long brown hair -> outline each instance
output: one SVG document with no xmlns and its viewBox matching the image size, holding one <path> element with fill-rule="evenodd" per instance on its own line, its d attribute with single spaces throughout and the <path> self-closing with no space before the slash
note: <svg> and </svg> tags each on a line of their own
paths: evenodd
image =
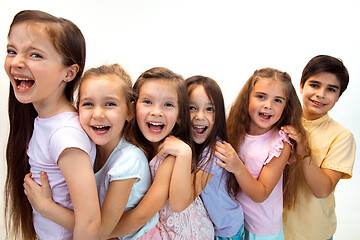
<svg viewBox="0 0 360 240">
<path fill-rule="evenodd" d="M 178 120 L 170 134 L 180 139 L 188 144 L 192 147 L 191 132 L 190 114 L 188 106 L 188 97 L 186 85 L 184 80 L 182 76 L 177 74 L 166 68 L 162 67 L 156 67 L 148 70 L 141 74 L 136 81 L 133 87 L 134 96 L 133 103 L 134 112 L 136 111 L 135 109 L 136 105 L 142 85 L 147 81 L 152 80 L 163 80 L 171 82 L 176 87 L 178 100 L 179 109 Z M 154 149 L 153 145 L 144 137 L 139 128 L 135 118 L 132 118 L 129 123 L 125 130 L 130 138 L 127 140 L 133 143 L 144 151 L 146 156 L 150 160 L 156 155 L 157 149 Z M 192 168 L 195 169 L 195 164 Z"/>
<path fill-rule="evenodd" d="M 199 86 L 203 86 L 206 94 L 213 106 L 214 110 L 214 125 L 207 139 L 201 144 L 194 143 L 194 151 L 196 159 L 197 169 L 212 168 L 214 154 L 215 152 L 215 145 L 218 140 L 227 141 L 226 122 L 226 116 L 223 97 L 221 89 L 219 85 L 212 78 L 198 75 L 187 78 L 186 80 L 188 91 L 189 97 L 193 91 Z M 228 189 L 227 189 L 229 196 L 235 198 L 238 189 L 232 189 L 232 186 L 228 186 Z M 232 177 L 236 181 L 234 174 L 226 171 L 224 171 L 224 175 L 221 177 L 227 177 L 228 181 L 226 182 L 230 182 Z M 207 161 L 203 161 L 204 158 Z"/>
<path fill-rule="evenodd" d="M 7 174 L 4 193 L 5 197 L 5 218 L 6 238 L 15 239 L 24 239 L 29 240 L 36 239 L 36 234 L 33 226 L 32 215 L 32 209 L 23 190 L 23 180 L 25 175 L 29 172 L 30 168 L 28 161 L 27 148 L 33 132 L 33 123 L 38 114 L 32 104 L 25 104 L 21 103 L 16 99 L 13 88 L 10 83 L 8 107 L 10 128 L 6 151 L 7 169 Z M 73 81 L 67 83 L 65 90 L 65 94 L 69 102 L 73 102 L 73 95 L 83 71 L 85 63 L 85 40 L 80 30 L 75 24 L 68 20 L 61 18 L 55 17 L 45 12 L 33 10 L 27 10 L 19 12 L 15 15 L 10 27 L 8 37 L 10 34 L 11 30 L 14 25 L 22 23 L 27 23 L 30 27 L 34 24 L 41 24 L 50 41 L 58 52 L 63 58 L 63 62 L 64 66 L 70 66 L 74 64 L 78 64 L 79 70 Z"/>
<path fill-rule="evenodd" d="M 229 141 L 234 148 L 238 150 L 243 141 L 251 120 L 249 114 L 249 98 L 257 81 L 264 78 L 269 78 L 283 82 L 284 90 L 286 97 L 286 104 L 281 117 L 274 125 L 273 127 L 279 129 L 283 126 L 290 125 L 296 128 L 304 137 L 306 134 L 301 121 L 302 115 L 302 107 L 294 87 L 291 81 L 290 75 L 284 72 L 271 68 L 263 68 L 254 72 L 244 85 L 237 97 L 230 110 L 227 120 L 228 133 Z M 286 173 L 284 176 L 284 205 L 289 206 L 294 203 L 296 196 L 296 191 L 293 190 L 297 184 L 292 175 Z M 291 170 L 285 170 L 289 173 L 298 172 L 300 162 L 295 154 L 293 154 L 297 161 L 292 164 Z M 296 142 L 291 140 L 294 150 L 296 147 Z"/>
</svg>

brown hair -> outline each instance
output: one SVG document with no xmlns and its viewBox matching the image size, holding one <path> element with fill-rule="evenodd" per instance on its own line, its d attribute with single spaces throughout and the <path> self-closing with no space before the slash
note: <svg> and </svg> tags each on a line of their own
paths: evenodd
<svg viewBox="0 0 360 240">
<path fill-rule="evenodd" d="M 177 91 L 179 108 L 178 120 L 170 134 L 180 139 L 188 144 L 192 147 L 191 132 L 190 113 L 188 107 L 188 96 L 185 82 L 182 76 L 177 74 L 166 68 L 160 67 L 156 67 L 148 70 L 141 74 L 136 81 L 133 87 L 134 95 L 133 102 L 134 112 L 136 111 L 135 109 L 136 105 L 142 85 L 147 81 L 152 80 L 163 80 L 173 83 Z M 153 158 L 156 154 L 157 149 L 155 149 L 149 141 L 144 137 L 139 128 L 135 117 L 129 123 L 125 130 L 127 133 L 126 135 L 131 136 L 127 140 L 133 143 L 144 151 L 146 155 L 149 160 Z M 195 165 L 193 163 L 193 169 L 195 169 Z"/>
<path fill-rule="evenodd" d="M 38 114 L 32 104 L 22 104 L 16 98 L 12 86 L 10 85 L 8 106 L 10 127 L 10 131 L 6 150 L 7 168 L 7 174 L 4 193 L 5 197 L 5 225 L 7 238 L 17 239 L 21 238 L 27 240 L 36 239 L 36 234 L 33 226 L 32 217 L 32 209 L 23 190 L 23 181 L 25 174 L 29 173 L 30 167 L 28 162 L 27 149 L 33 130 L 33 123 Z M 70 66 L 77 63 L 79 70 L 74 80 L 66 84 L 65 94 L 68 100 L 72 103 L 74 91 L 82 74 L 85 63 L 85 40 L 80 30 L 75 24 L 68 20 L 61 18 L 55 17 L 45 12 L 33 10 L 26 10 L 20 12 L 15 15 L 10 27 L 8 37 L 10 34 L 11 30 L 14 25 L 22 23 L 26 23 L 30 26 L 37 24 L 41 24 L 55 48 L 63 58 L 63 62 L 64 66 Z"/>
<path fill-rule="evenodd" d="M 340 59 L 335 58 L 331 56 L 323 55 L 318 55 L 311 59 L 304 68 L 302 74 L 300 82 L 301 87 L 304 87 L 305 82 L 311 77 L 317 74 L 324 72 L 330 73 L 335 75 L 338 80 L 340 84 L 340 90 L 339 97 L 345 91 L 348 85 L 349 81 L 349 75 L 347 70 L 343 63 Z"/>
<path fill-rule="evenodd" d="M 89 77 L 93 77 L 93 76 L 97 77 L 105 75 L 113 75 L 117 77 L 122 83 L 125 95 L 126 103 L 129 110 L 131 109 L 131 102 L 133 98 L 132 83 L 132 81 L 130 75 L 118 64 L 113 64 L 111 65 L 103 65 L 99 67 L 93 68 L 86 70 L 81 80 L 77 98 L 77 104 L 76 102 L 77 109 L 79 106 L 80 94 L 80 90 L 81 84 L 83 80 Z"/>
<path fill-rule="evenodd" d="M 302 107 L 293 85 L 291 81 L 291 77 L 287 73 L 271 68 L 265 68 L 255 71 L 242 88 L 231 108 L 227 120 L 228 133 L 229 141 L 234 148 L 238 150 L 243 141 L 251 120 L 249 114 L 249 97 L 258 79 L 269 78 L 283 82 L 286 98 L 286 104 L 282 114 L 277 123 L 275 123 L 273 127 L 279 129 L 283 126 L 287 125 L 291 125 L 297 129 L 302 134 L 306 137 L 306 134 L 301 121 L 302 115 Z M 284 199 L 284 204 L 287 206 L 294 203 L 296 196 L 294 189 L 296 184 L 292 178 L 293 176 L 284 173 L 284 180 L 285 184 L 284 188 L 284 192 L 286 192 Z M 300 161 L 296 161 L 294 164 L 294 171 L 298 171 Z M 291 140 L 294 150 L 296 147 L 296 142 Z M 295 153 L 294 157 L 298 160 L 298 158 Z"/>
</svg>

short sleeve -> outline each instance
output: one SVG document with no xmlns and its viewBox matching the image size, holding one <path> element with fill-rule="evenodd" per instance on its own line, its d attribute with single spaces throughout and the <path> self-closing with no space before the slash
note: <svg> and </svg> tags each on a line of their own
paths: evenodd
<svg viewBox="0 0 360 240">
<path fill-rule="evenodd" d="M 343 131 L 338 135 L 337 135 L 331 144 L 327 154 L 322 163 L 320 168 L 325 168 L 333 170 L 344 173 L 343 178 L 352 178 L 352 171 L 355 159 L 356 145 L 354 137 L 352 133 L 348 131 Z"/>
<path fill-rule="evenodd" d="M 127 149 L 127 151 L 122 152 L 118 155 L 113 157 L 117 158 L 114 164 L 108 173 L 109 182 L 118 180 L 122 180 L 126 179 L 135 178 L 136 182 L 141 180 L 143 176 L 150 176 L 150 170 L 148 164 L 147 158 L 141 150 L 136 148 Z"/>
<path fill-rule="evenodd" d="M 56 164 L 60 155 L 65 149 L 72 148 L 77 148 L 82 150 L 89 155 L 92 150 L 92 146 L 91 141 L 84 131 L 77 128 L 71 127 L 63 127 L 56 130 L 50 138 L 49 151 L 51 157 Z"/>
<path fill-rule="evenodd" d="M 279 157 L 284 146 L 284 142 L 286 142 L 290 144 L 292 147 L 292 145 L 288 136 L 281 130 L 280 129 L 275 139 L 269 152 L 268 158 L 265 160 L 264 165 L 265 165 L 271 161 L 274 157 Z"/>
</svg>

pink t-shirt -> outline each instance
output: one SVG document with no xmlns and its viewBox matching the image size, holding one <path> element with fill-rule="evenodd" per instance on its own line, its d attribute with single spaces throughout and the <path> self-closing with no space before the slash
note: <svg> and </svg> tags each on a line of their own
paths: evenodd
<svg viewBox="0 0 360 240">
<path fill-rule="evenodd" d="M 244 212 L 244 228 L 255 235 L 266 235 L 280 233 L 282 226 L 283 199 L 282 176 L 279 181 L 268 198 L 263 203 L 257 203 L 251 200 L 244 192 L 240 192 L 237 199 L 241 204 Z M 261 135 L 246 135 L 244 141 L 239 150 L 239 157 L 243 160 L 245 165 L 252 176 L 257 180 L 263 167 L 273 159 L 271 158 L 280 156 L 285 141 L 286 142 L 290 143 L 289 139 L 285 133 L 276 129 L 273 129 Z"/>
<path fill-rule="evenodd" d="M 41 118 L 37 117 L 34 122 L 34 130 L 28 147 L 27 154 L 29 157 L 30 170 L 33 180 L 40 184 L 40 172 L 43 171 L 47 173 L 52 192 L 53 200 L 60 205 L 69 209 L 73 210 L 73 208 L 69 192 L 64 178 L 57 163 L 59 157 L 63 150 L 70 148 L 78 148 L 89 154 L 92 163 L 93 165 L 96 153 L 95 144 L 91 141 L 81 127 L 78 118 L 78 114 L 73 112 L 65 112 L 49 118 Z M 33 209 L 33 218 L 35 230 L 38 236 L 42 239 L 52 240 L 65 239 L 72 239 L 72 232 L 49 220 L 41 216 Z"/>
</svg>

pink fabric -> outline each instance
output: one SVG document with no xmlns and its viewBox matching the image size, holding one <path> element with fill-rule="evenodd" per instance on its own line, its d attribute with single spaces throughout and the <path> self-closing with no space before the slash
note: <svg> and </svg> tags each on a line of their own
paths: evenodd
<svg viewBox="0 0 360 240">
<path fill-rule="evenodd" d="M 183 211 L 179 213 L 172 212 L 170 208 L 169 201 L 167 201 L 160 211 L 159 214 L 159 221 L 157 225 L 160 231 L 161 239 L 166 240 L 199 240 L 214 239 L 214 229 L 211 221 L 208 215 L 200 197 L 197 197 L 193 203 L 187 208 Z M 166 156 L 165 154 L 160 158 L 155 158 L 151 160 L 150 165 L 151 172 L 153 179 L 157 169 L 160 164 Z"/>
<path fill-rule="evenodd" d="M 160 223 L 157 223 L 154 227 L 143 235 L 140 237 L 136 239 L 141 240 L 161 240 L 162 238 L 160 233 L 160 229 L 158 225 Z"/>
<path fill-rule="evenodd" d="M 92 165 L 95 159 L 96 151 L 95 145 L 86 134 L 81 127 L 78 118 L 78 114 L 74 112 L 65 112 L 49 118 L 41 118 L 37 117 L 34 122 L 34 129 L 27 152 L 29 158 L 30 170 L 33 180 L 40 184 L 40 172 L 43 171 L 47 173 L 52 194 L 53 200 L 58 204 L 72 210 L 73 208 L 68 188 L 65 180 L 57 163 L 60 154 L 67 148 L 78 148 L 89 154 Z M 34 227 L 37 234 L 41 239 L 51 240 L 64 239 L 72 239 L 72 232 L 49 220 L 43 217 L 33 209 L 33 217 Z"/>
<path fill-rule="evenodd" d="M 240 192 L 237 198 L 243 208 L 245 221 L 244 222 L 245 229 L 254 234 L 259 235 L 267 235 L 281 232 L 282 224 L 283 198 L 282 175 L 279 181 L 268 198 L 263 203 L 256 203 L 249 198 L 245 193 Z M 263 166 L 270 162 L 275 157 L 279 157 L 285 141 L 290 144 L 288 136 L 283 131 L 275 129 L 273 129 L 262 135 L 246 135 L 243 143 L 239 151 L 239 156 L 243 161 L 248 170 L 255 179 L 258 179 Z"/>
</svg>

